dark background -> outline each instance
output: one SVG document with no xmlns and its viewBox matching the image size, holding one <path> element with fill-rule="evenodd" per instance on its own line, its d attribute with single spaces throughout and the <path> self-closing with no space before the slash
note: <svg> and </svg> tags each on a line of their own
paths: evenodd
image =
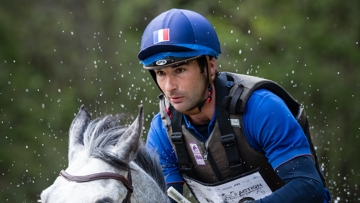
<svg viewBox="0 0 360 203">
<path fill-rule="evenodd" d="M 358 159 L 360 142 L 360 19 L 360 1 L 338 0 L 318 1 L 302 0 L 264 0 L 260 1 L 240 0 L 203 1 L 107 0 L 100 1 L 44 0 L 23 1 L 17 0 L 0 2 L 0 202 L 36 202 L 42 190 L 51 185 L 60 170 L 67 168 L 68 129 L 81 104 L 85 104 L 95 117 L 106 114 L 125 113 L 135 116 L 140 103 L 145 107 L 145 119 L 144 140 L 152 117 L 158 111 L 157 102 L 158 89 L 147 72 L 143 70 L 137 59 L 142 32 L 151 19 L 162 12 L 174 7 L 195 10 L 209 19 L 218 33 L 223 51 L 218 61 L 219 71 L 229 71 L 263 77 L 276 81 L 288 90 L 297 100 L 305 105 L 311 127 L 311 131 L 324 173 L 335 202 L 359 202 L 360 163 Z"/>
</svg>

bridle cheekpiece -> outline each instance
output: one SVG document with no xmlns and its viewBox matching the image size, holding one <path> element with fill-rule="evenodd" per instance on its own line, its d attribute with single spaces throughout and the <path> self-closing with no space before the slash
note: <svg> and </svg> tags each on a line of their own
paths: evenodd
<svg viewBox="0 0 360 203">
<path fill-rule="evenodd" d="M 131 194 L 133 193 L 133 188 L 132 183 L 131 172 L 129 168 L 127 178 L 119 174 L 110 172 L 104 172 L 87 175 L 79 176 L 74 176 L 69 174 L 63 170 L 61 170 L 59 175 L 66 179 L 66 180 L 75 182 L 80 183 L 103 179 L 114 179 L 119 181 L 122 182 L 127 189 L 127 194 L 125 198 L 122 203 L 130 203 Z"/>
</svg>

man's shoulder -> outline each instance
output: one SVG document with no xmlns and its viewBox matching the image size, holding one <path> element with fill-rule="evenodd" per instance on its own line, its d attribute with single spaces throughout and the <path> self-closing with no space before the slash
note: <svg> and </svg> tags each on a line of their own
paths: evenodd
<svg viewBox="0 0 360 203">
<path fill-rule="evenodd" d="M 156 119 L 161 119 L 161 117 L 160 112 L 158 112 L 154 115 L 153 120 Z"/>
<path fill-rule="evenodd" d="M 261 115 L 269 113 L 274 111 L 275 109 L 279 111 L 283 111 L 288 109 L 289 108 L 285 108 L 286 104 L 283 99 L 282 99 L 274 93 L 269 90 L 265 89 L 258 89 L 253 92 L 250 96 L 248 100 L 245 108 L 245 112 L 248 112 L 244 115 L 250 116 Z"/>
<path fill-rule="evenodd" d="M 275 93 L 267 89 L 261 88 L 262 89 L 258 89 L 254 90 L 255 91 L 251 94 L 250 98 L 251 96 L 260 97 L 266 97 L 270 96 L 271 97 L 273 96 L 278 97 Z"/>
<path fill-rule="evenodd" d="M 150 127 L 148 134 L 148 142 L 155 142 L 155 143 L 160 142 L 161 138 L 159 137 L 167 136 L 166 130 L 162 121 L 160 113 L 157 113 L 153 118 L 151 122 Z"/>
<path fill-rule="evenodd" d="M 259 108 L 258 104 L 259 105 L 263 106 L 264 105 L 270 108 L 269 110 L 273 109 L 270 107 L 276 104 L 280 104 L 282 107 L 284 104 L 286 105 L 283 99 L 281 98 L 273 92 L 267 89 L 257 89 L 251 94 L 248 100 L 248 103 L 252 103 L 254 105 L 255 103 L 255 108 Z"/>
<path fill-rule="evenodd" d="M 154 117 L 153 117 L 151 122 L 152 124 L 153 126 L 153 124 L 158 125 L 163 122 L 162 121 L 162 120 L 160 112 L 159 112 L 157 113 L 156 113 Z"/>
</svg>

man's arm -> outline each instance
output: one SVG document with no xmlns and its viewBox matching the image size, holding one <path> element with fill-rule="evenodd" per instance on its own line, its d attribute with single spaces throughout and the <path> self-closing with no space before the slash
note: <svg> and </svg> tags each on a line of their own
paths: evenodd
<svg viewBox="0 0 360 203">
<path fill-rule="evenodd" d="M 324 187 L 321 179 L 318 173 L 310 156 L 301 156 L 293 159 L 283 164 L 276 169 L 276 171 L 280 178 L 284 180 L 286 184 L 281 188 L 276 191 L 270 195 L 262 199 L 255 201 L 258 203 L 276 203 L 280 202 L 303 203 L 324 203 Z"/>
<path fill-rule="evenodd" d="M 279 176 L 286 184 L 281 188 L 269 196 L 255 202 L 263 203 L 288 202 L 295 203 L 299 202 L 316 203 L 323 203 L 326 197 L 328 192 L 323 185 L 320 177 L 311 158 L 308 142 L 304 133 L 285 103 L 277 96 L 266 90 L 256 90 L 250 98 L 247 104 L 246 111 L 244 114 L 244 128 L 245 134 L 250 145 L 255 149 L 264 153 L 268 160 Z"/>
<path fill-rule="evenodd" d="M 155 151 L 159 156 L 159 161 L 161 165 L 163 174 L 165 178 L 168 189 L 171 186 L 175 188 L 179 192 L 183 195 L 183 182 L 178 165 L 177 158 L 174 150 L 168 138 L 165 126 L 161 120 L 160 114 L 157 114 L 153 119 L 151 123 L 149 131 L 146 142 L 146 147 L 152 151 Z M 174 203 L 176 201 L 170 200 Z"/>
</svg>

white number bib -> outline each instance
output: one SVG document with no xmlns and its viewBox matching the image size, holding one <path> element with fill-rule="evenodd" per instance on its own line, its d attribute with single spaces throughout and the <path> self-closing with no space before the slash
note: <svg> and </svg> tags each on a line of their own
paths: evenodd
<svg viewBox="0 0 360 203">
<path fill-rule="evenodd" d="M 186 182 L 188 186 L 195 196 L 200 203 L 237 203 L 242 201 L 240 200 L 256 200 L 262 198 L 271 194 L 272 192 L 271 190 L 264 180 L 260 173 L 257 171 L 245 176 L 244 176 L 221 183 L 215 184 L 208 184 L 202 183 L 187 176 L 183 174 L 183 177 Z"/>
</svg>

